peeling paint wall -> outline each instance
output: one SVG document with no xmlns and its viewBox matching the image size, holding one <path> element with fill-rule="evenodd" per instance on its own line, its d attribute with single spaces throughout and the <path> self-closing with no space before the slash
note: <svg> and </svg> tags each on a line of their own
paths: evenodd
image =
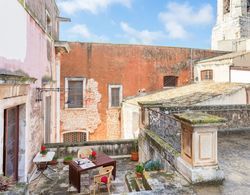
<svg viewBox="0 0 250 195">
<path fill-rule="evenodd" d="M 61 88 L 65 87 L 65 78 L 70 77 L 82 77 L 92 79 L 98 84 L 98 93 L 102 95 L 98 103 L 96 113 L 91 112 L 87 113 L 86 110 L 79 111 L 66 109 L 64 105 L 65 101 L 65 94 L 61 92 L 61 112 L 63 117 L 61 119 L 61 132 L 66 130 L 65 125 L 69 124 L 72 120 L 79 124 L 78 128 L 91 128 L 92 133 L 89 134 L 90 140 L 101 140 L 117 138 L 123 134 L 121 131 L 121 117 L 120 109 L 109 109 L 108 85 L 122 85 L 123 90 L 123 98 L 138 95 L 139 90 L 144 89 L 148 92 L 161 89 L 163 88 L 163 77 L 170 75 L 178 76 L 178 86 L 182 86 L 191 82 L 191 76 L 192 65 L 196 61 L 208 57 L 219 56 L 223 52 L 216 52 L 208 50 L 154 46 L 132 45 L 122 45 L 95 43 L 70 43 L 71 50 L 69 54 L 63 54 L 61 60 Z M 86 123 L 90 113 L 92 119 L 98 117 L 98 125 Z M 74 118 L 73 112 L 82 114 L 79 121 Z"/>
<path fill-rule="evenodd" d="M 64 133 L 70 131 L 75 131 L 84 130 L 90 133 L 94 133 L 95 130 L 101 122 L 99 113 L 98 112 L 98 103 L 99 103 L 101 99 L 101 95 L 98 91 L 98 83 L 93 79 L 88 79 L 87 82 L 86 91 L 86 95 L 84 100 L 85 104 L 85 108 L 75 108 L 77 109 L 72 108 L 62 109 L 61 112 L 61 127 L 62 133 Z M 61 136 L 61 141 L 63 141 L 62 138 L 64 136 Z"/>
<path fill-rule="evenodd" d="M 24 74 L 28 77 L 32 77 L 37 79 L 37 81 L 28 85 L 21 85 L 7 86 L 4 84 L 0 84 L 0 92 L 4 90 L 4 93 L 0 95 L 0 112 L 3 113 L 4 109 L 21 104 L 25 104 L 25 123 L 22 127 L 23 129 L 25 125 L 25 135 L 22 136 L 22 150 L 25 154 L 25 157 L 21 156 L 22 161 L 19 166 L 24 173 L 20 176 L 26 181 L 28 176 L 34 165 L 32 161 L 35 155 L 40 149 L 40 147 L 44 140 L 44 101 L 40 102 L 36 102 L 37 94 L 36 87 L 43 87 L 42 82 L 42 78 L 46 75 L 54 76 L 53 74 L 55 63 L 55 55 L 53 41 L 44 31 L 41 27 L 27 11 L 27 10 L 33 13 L 34 10 L 29 10 L 16 0 L 9 0 L 7 1 L 0 1 L 0 21 L 4 28 L 0 32 L 0 40 L 1 44 L 0 49 L 0 73 L 6 72 Z M 0 114 L 0 133 L 3 134 L 3 115 Z M 42 94 L 43 96 L 48 95 L 53 95 L 52 93 L 48 92 Z M 3 156 L 0 150 L 0 162 L 2 161 Z M 54 126 L 54 120 L 52 117 L 52 129 Z M 21 102 L 17 101 L 18 98 L 22 98 Z M 55 106 L 52 103 L 52 112 Z M 1 99 L 5 96 L 9 97 L 6 99 Z M 53 83 L 48 86 L 53 88 Z M 0 142 L 3 143 L 2 136 Z M 24 162 L 25 167 L 22 166 Z M 1 173 L 2 166 L 0 172 Z"/>
</svg>

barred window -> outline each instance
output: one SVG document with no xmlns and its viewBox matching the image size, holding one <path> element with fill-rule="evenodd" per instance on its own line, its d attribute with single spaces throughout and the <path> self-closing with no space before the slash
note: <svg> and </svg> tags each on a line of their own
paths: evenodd
<svg viewBox="0 0 250 195">
<path fill-rule="evenodd" d="M 163 81 L 163 86 L 166 87 L 176 87 L 178 82 L 178 77 L 176 76 L 164 76 Z"/>
<path fill-rule="evenodd" d="M 63 134 L 63 141 L 66 143 L 77 143 L 87 141 L 87 133 L 85 132 L 69 132 L 71 133 L 67 133 Z"/>
<path fill-rule="evenodd" d="M 68 108 L 79 108 L 83 107 L 83 81 L 70 81 L 69 79 L 68 84 Z"/>
<path fill-rule="evenodd" d="M 122 86 L 120 85 L 109 85 L 109 107 L 119 107 L 121 103 L 122 99 Z"/>
<path fill-rule="evenodd" d="M 201 72 L 201 80 L 213 80 L 213 70 L 204 70 L 202 71 Z"/>
</svg>

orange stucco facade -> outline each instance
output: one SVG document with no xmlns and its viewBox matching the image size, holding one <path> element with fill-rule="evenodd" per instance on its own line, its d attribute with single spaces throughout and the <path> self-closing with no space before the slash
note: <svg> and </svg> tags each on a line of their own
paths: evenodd
<svg viewBox="0 0 250 195">
<path fill-rule="evenodd" d="M 171 75 L 178 77 L 178 86 L 189 84 L 192 80 L 192 65 L 195 61 L 209 57 L 220 55 L 222 53 L 208 50 L 155 46 L 131 45 L 122 45 L 95 43 L 70 43 L 71 52 L 63 55 L 61 62 L 61 88 L 65 88 L 65 77 L 84 77 L 87 81 L 86 94 L 84 98 L 85 108 L 81 109 L 65 109 L 65 93 L 61 91 L 61 133 L 78 130 L 77 131 L 85 130 L 89 132 L 89 140 L 95 140 L 116 139 L 120 138 L 120 113 L 119 108 L 111 109 L 108 106 L 109 99 L 108 92 L 108 84 L 118 84 L 123 86 L 123 99 L 127 97 L 137 95 L 140 89 L 144 89 L 148 92 L 163 89 L 163 77 Z M 72 122 L 80 124 L 77 126 Z M 90 110 L 95 107 L 94 111 Z M 96 98 L 97 94 L 100 97 Z M 92 115 L 90 118 L 88 115 Z"/>
</svg>

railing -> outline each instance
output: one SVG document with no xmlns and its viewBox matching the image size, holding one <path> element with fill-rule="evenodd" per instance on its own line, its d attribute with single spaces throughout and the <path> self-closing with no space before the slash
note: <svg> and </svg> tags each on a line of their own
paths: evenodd
<svg viewBox="0 0 250 195">
<path fill-rule="evenodd" d="M 181 125 L 179 121 L 172 116 L 166 114 L 162 112 L 157 111 L 150 108 L 145 108 L 147 109 L 146 111 L 148 114 L 148 126 L 149 130 L 153 131 L 157 134 L 165 141 L 178 151 L 181 151 Z"/>
</svg>

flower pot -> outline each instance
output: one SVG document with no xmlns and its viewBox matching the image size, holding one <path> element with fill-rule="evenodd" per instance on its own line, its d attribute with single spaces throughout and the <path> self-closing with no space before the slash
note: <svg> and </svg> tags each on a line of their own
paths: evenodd
<svg viewBox="0 0 250 195">
<path fill-rule="evenodd" d="M 64 160 L 63 163 L 65 165 L 69 165 L 72 160 Z"/>
<path fill-rule="evenodd" d="M 134 161 L 138 161 L 139 157 L 138 156 L 138 152 L 131 152 L 131 160 Z"/>
<path fill-rule="evenodd" d="M 138 178 L 142 178 L 142 176 L 143 174 L 139 172 L 136 172 L 136 177 Z"/>
<path fill-rule="evenodd" d="M 49 161 L 48 164 L 49 165 L 53 166 L 58 164 L 58 161 L 56 160 L 51 160 L 53 161 Z"/>
</svg>

